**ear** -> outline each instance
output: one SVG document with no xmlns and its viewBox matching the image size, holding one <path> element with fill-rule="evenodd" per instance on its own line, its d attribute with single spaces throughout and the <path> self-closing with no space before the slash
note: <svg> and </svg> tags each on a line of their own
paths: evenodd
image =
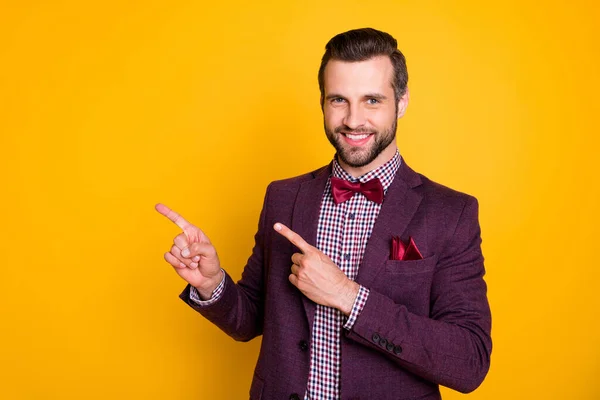
<svg viewBox="0 0 600 400">
<path fill-rule="evenodd" d="M 397 118 L 400 118 L 404 116 L 406 109 L 408 105 L 410 96 L 409 89 L 407 86 L 406 89 L 405 93 L 401 97 L 398 102 L 398 106 L 397 108 L 398 112 L 397 114 Z"/>
</svg>

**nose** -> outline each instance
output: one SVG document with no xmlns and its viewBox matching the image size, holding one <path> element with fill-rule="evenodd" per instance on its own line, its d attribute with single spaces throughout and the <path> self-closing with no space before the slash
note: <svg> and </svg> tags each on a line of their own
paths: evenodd
<svg viewBox="0 0 600 400">
<path fill-rule="evenodd" d="M 364 125 L 366 121 L 365 120 L 365 114 L 363 109 L 357 104 L 348 106 L 346 109 L 346 113 L 342 121 L 349 129 L 354 130 Z"/>
</svg>

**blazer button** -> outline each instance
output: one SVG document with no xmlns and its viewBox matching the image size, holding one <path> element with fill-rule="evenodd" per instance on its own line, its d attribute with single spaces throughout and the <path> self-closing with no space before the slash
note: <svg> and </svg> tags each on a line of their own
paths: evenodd
<svg viewBox="0 0 600 400">
<path fill-rule="evenodd" d="M 373 342 L 377 344 L 378 344 L 380 339 L 380 335 L 378 333 L 374 333 L 372 337 Z"/>
<path fill-rule="evenodd" d="M 398 345 L 396 347 L 395 345 L 393 352 L 395 353 L 393 354 L 400 355 L 398 354 L 402 353 L 402 347 Z"/>
<path fill-rule="evenodd" d="M 379 345 L 383 348 L 387 348 L 386 347 L 388 343 L 388 341 L 384 338 L 379 341 Z"/>
<path fill-rule="evenodd" d="M 300 400 L 300 398 L 298 394 L 297 393 L 293 393 L 289 396 L 289 400 Z"/>
<path fill-rule="evenodd" d="M 299 346 L 300 350 L 304 352 L 308 350 L 308 343 L 305 341 L 303 340 L 299 342 Z"/>
<path fill-rule="evenodd" d="M 393 343 L 389 342 L 386 347 L 386 349 L 390 352 L 392 352 L 393 351 L 395 347 Z"/>
</svg>

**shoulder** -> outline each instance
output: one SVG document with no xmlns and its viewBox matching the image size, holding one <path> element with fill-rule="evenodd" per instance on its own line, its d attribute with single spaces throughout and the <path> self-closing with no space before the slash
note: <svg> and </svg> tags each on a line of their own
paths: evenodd
<svg viewBox="0 0 600 400">
<path fill-rule="evenodd" d="M 451 188 L 440 183 L 436 182 L 421 174 L 419 175 L 423 184 L 416 189 L 429 201 L 437 203 L 441 206 L 445 206 L 449 207 L 458 206 L 462 209 L 465 204 L 470 203 L 477 202 L 477 199 L 473 195 Z"/>
<path fill-rule="evenodd" d="M 291 227 L 293 214 L 294 210 L 298 210 L 297 205 L 306 206 L 310 206 L 315 201 L 321 199 L 330 171 L 329 165 L 307 173 L 293 177 L 274 181 L 268 185 L 265 197 L 264 207 L 268 212 L 270 219 L 282 222 Z"/>
<path fill-rule="evenodd" d="M 417 212 L 421 219 L 417 219 L 425 222 L 436 238 L 441 235 L 447 239 L 435 243 L 449 243 L 449 241 L 465 238 L 469 240 L 480 232 L 479 225 L 479 205 L 477 199 L 472 195 L 437 182 L 421 174 L 417 174 L 421 183 L 412 189 L 420 196 L 419 212 Z"/>
<path fill-rule="evenodd" d="M 426 176 L 411 169 L 403 160 L 398 173 L 400 179 L 410 188 L 415 192 L 419 194 L 422 200 L 421 205 L 431 212 L 438 214 L 453 215 L 459 216 L 466 207 L 477 209 L 478 205 L 477 199 L 472 195 L 455 189 L 435 181 Z"/>
</svg>

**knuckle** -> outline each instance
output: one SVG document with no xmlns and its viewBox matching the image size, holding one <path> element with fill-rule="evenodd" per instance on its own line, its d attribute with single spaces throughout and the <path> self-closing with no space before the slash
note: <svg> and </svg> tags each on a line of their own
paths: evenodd
<svg viewBox="0 0 600 400">
<path fill-rule="evenodd" d="M 174 238 L 173 242 L 177 245 L 183 245 L 187 243 L 187 238 L 184 233 L 181 233 Z"/>
<path fill-rule="evenodd" d="M 210 245 L 208 245 L 207 248 L 207 254 L 212 256 L 216 255 L 216 248 L 214 246 Z"/>
</svg>

